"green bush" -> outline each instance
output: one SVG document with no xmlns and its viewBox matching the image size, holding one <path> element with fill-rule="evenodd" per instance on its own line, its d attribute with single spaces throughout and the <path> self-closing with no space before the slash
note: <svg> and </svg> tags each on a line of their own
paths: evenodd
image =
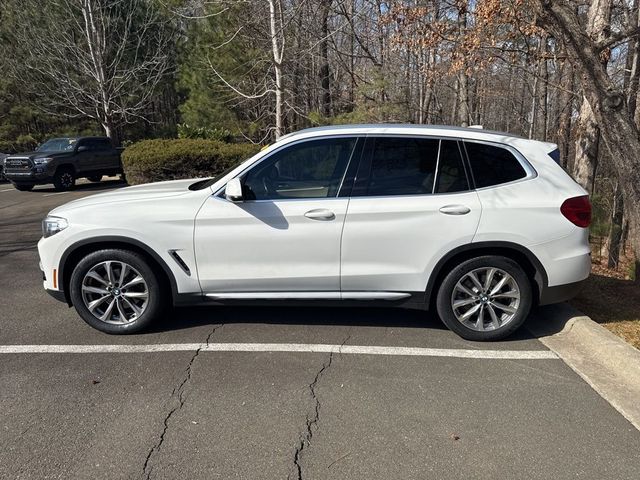
<svg viewBox="0 0 640 480">
<path fill-rule="evenodd" d="M 185 123 L 177 125 L 178 138 L 183 139 L 203 139 L 216 140 L 224 142 L 232 142 L 234 139 L 232 132 L 224 128 L 193 127 Z"/>
<path fill-rule="evenodd" d="M 159 139 L 140 141 L 125 149 L 122 156 L 124 171 L 130 184 L 136 184 L 177 179 L 215 176 L 230 167 L 248 158 L 259 151 L 260 146 L 251 144 L 230 144 L 214 140 L 194 139 Z"/>
</svg>

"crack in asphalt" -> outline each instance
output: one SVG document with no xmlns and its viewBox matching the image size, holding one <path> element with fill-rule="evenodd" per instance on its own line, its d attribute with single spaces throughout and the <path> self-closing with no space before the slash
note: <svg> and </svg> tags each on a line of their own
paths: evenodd
<svg viewBox="0 0 640 480">
<path fill-rule="evenodd" d="M 304 431 L 300 436 L 300 441 L 294 452 L 294 456 L 293 461 L 296 475 L 295 480 L 303 480 L 302 467 L 300 463 L 302 453 L 306 446 L 309 446 L 315 430 L 317 432 L 320 415 L 321 404 L 316 393 L 316 388 L 318 383 L 324 372 L 330 368 L 333 360 L 334 352 L 329 353 L 328 361 L 324 362 L 314 379 L 309 385 L 309 390 L 314 404 L 313 415 L 306 414 L 306 427 Z M 343 347 L 349 339 L 351 335 L 348 335 L 341 344 L 337 351 L 340 354 Z M 289 480 L 292 475 L 288 475 Z"/>
<path fill-rule="evenodd" d="M 177 396 L 178 403 L 166 414 L 163 423 L 163 429 L 157 442 L 149 451 L 146 457 L 143 467 L 143 478 L 149 480 L 153 469 L 151 462 L 154 454 L 158 453 L 163 443 L 169 427 L 169 422 L 172 416 L 182 408 L 185 402 L 185 398 L 184 394 L 186 385 L 190 380 L 192 376 L 192 368 L 195 361 L 202 349 L 210 344 L 210 339 L 216 331 L 225 325 L 221 324 L 214 327 L 208 335 L 204 344 L 197 349 L 191 358 L 185 370 L 185 375 L 181 382 L 173 389 L 170 396 L 170 400 Z"/>
</svg>

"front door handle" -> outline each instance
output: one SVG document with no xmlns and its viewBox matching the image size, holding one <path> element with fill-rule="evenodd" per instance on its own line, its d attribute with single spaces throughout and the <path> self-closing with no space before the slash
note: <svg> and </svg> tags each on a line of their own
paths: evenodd
<svg viewBox="0 0 640 480">
<path fill-rule="evenodd" d="M 447 205 L 440 208 L 439 211 L 444 214 L 451 215 L 464 215 L 470 213 L 471 209 L 464 205 Z"/>
<path fill-rule="evenodd" d="M 303 215 L 308 218 L 316 220 L 321 220 L 326 221 L 335 219 L 335 215 L 332 211 L 325 209 L 316 209 L 308 211 Z"/>
</svg>

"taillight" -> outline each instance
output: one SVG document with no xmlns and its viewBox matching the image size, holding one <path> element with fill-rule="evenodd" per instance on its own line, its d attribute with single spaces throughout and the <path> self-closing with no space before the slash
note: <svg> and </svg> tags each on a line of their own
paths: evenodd
<svg viewBox="0 0 640 480">
<path fill-rule="evenodd" d="M 591 214 L 592 210 L 588 195 L 570 198 L 564 201 L 560 208 L 561 213 L 570 221 L 577 226 L 583 228 L 587 228 L 591 222 Z"/>
</svg>

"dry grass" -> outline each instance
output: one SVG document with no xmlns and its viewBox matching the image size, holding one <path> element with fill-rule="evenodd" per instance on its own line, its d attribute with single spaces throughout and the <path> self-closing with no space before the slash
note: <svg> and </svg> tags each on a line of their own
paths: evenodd
<svg viewBox="0 0 640 480">
<path fill-rule="evenodd" d="M 601 260 L 596 257 L 594 261 L 592 274 L 581 293 L 574 299 L 570 303 L 597 322 L 635 347 L 640 349 L 640 284 L 631 280 L 626 273 L 630 271 L 631 258 L 623 258 L 618 270 L 611 270 L 602 265 Z"/>
</svg>

